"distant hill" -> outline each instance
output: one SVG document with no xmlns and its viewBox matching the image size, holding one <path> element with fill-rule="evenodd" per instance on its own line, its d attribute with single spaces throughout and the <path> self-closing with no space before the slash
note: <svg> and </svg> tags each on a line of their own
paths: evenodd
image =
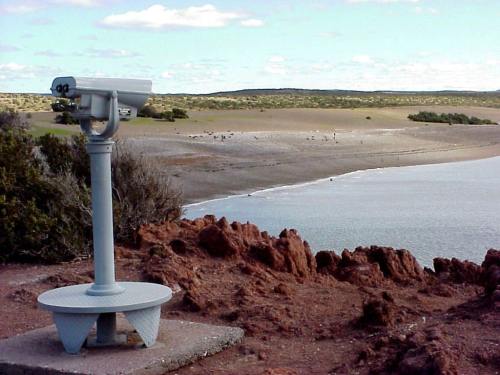
<svg viewBox="0 0 500 375">
<path fill-rule="evenodd" d="M 500 90 L 492 91 L 470 91 L 450 90 L 428 91 L 400 91 L 386 90 L 366 91 L 337 89 L 329 90 L 311 89 L 289 88 L 280 88 L 278 89 L 246 89 L 230 91 L 224 91 L 205 94 L 198 94 L 201 96 L 250 96 L 273 95 L 324 96 L 322 95 L 329 96 L 333 95 L 340 96 L 349 96 L 376 95 L 384 94 L 393 95 L 472 95 L 497 94 Z"/>
</svg>

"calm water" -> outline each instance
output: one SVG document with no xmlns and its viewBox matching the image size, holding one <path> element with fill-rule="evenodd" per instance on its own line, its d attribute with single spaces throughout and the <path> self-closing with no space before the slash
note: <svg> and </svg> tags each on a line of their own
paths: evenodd
<svg viewBox="0 0 500 375">
<path fill-rule="evenodd" d="M 312 183 L 259 191 L 249 196 L 235 196 L 188 206 L 186 216 L 192 218 L 214 213 L 217 217 L 226 216 L 227 220 L 249 221 L 258 225 L 260 229 L 276 235 L 284 228 L 296 228 L 304 239 L 308 241 L 314 251 L 329 249 L 338 251 L 347 248 L 352 249 L 360 245 L 384 245 L 411 250 L 421 264 L 431 265 L 434 256 L 465 258 L 480 263 L 488 247 L 500 248 L 500 157 L 481 160 L 442 164 L 360 171 Z"/>
</svg>

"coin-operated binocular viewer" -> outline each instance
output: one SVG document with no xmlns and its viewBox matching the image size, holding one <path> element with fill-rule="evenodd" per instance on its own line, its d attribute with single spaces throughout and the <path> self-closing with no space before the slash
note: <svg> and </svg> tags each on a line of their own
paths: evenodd
<svg viewBox="0 0 500 375">
<path fill-rule="evenodd" d="M 172 294 L 170 288 L 157 284 L 138 282 L 115 282 L 111 169 L 111 155 L 114 142 L 110 139 L 118 129 L 120 119 L 134 118 L 151 93 L 152 81 L 146 80 L 98 78 L 58 77 L 52 83 L 51 91 L 54 96 L 68 98 L 76 102 L 72 115 L 79 120 L 82 131 L 88 136 L 87 148 L 91 164 L 92 215 L 95 277 L 94 283 L 77 285 L 53 289 L 38 296 L 38 302 L 41 307 L 51 311 L 61 340 L 67 353 L 78 353 L 84 343 L 97 346 L 117 345 L 127 340 L 116 333 L 116 313 L 121 311 L 136 330 L 147 347 L 153 345 L 157 338 L 160 320 L 160 306 L 171 298 Z M 94 121 L 107 121 L 107 125 L 100 131 L 94 127 Z M 95 340 L 87 340 L 90 330 L 97 323 Z"/>
</svg>

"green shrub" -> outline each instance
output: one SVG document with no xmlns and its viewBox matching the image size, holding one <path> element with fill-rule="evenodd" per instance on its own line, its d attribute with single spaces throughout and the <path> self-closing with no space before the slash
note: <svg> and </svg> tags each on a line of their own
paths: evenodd
<svg viewBox="0 0 500 375">
<path fill-rule="evenodd" d="M 118 242 L 136 242 L 136 232 L 140 225 L 153 222 L 157 223 L 167 220 L 174 220 L 179 218 L 181 214 L 181 193 L 172 187 L 169 178 L 142 155 L 132 152 L 130 148 L 126 143 L 118 142 L 112 155 L 112 174 L 114 217 L 114 234 Z M 71 143 L 51 135 L 47 135 L 40 138 L 41 151 L 52 173 L 71 173 L 77 180 L 85 183 L 90 190 L 90 159 L 85 149 L 85 136 L 73 136 Z"/>
<path fill-rule="evenodd" d="M 61 115 L 56 116 L 55 121 L 55 122 L 59 124 L 72 125 L 79 124 L 79 121 L 74 118 L 69 111 L 65 111 L 60 114 Z"/>
<path fill-rule="evenodd" d="M 189 118 L 189 116 L 187 114 L 186 110 L 179 108 L 172 108 L 173 117 L 175 118 L 184 119 Z"/>
<path fill-rule="evenodd" d="M 88 193 L 75 181 L 70 189 L 62 183 L 61 178 L 47 174 L 42 161 L 34 153 L 35 144 L 32 137 L 23 132 L 6 131 L 0 133 L 0 234 L 0 261 L 5 262 L 13 261 L 30 262 L 52 262 L 69 260 L 89 253 L 90 245 L 88 234 L 84 236 L 85 228 L 85 217 L 88 213 Z"/>
<path fill-rule="evenodd" d="M 24 131 L 17 129 L 0 129 L 0 234 L 0 262 L 36 262 L 53 263 L 91 255 L 92 240 L 89 159 L 85 150 L 85 137 L 78 136 L 68 139 L 47 135 L 36 140 Z M 181 193 L 172 187 L 168 178 L 145 158 L 134 153 L 125 145 L 119 145 L 113 154 L 112 167 L 115 236 L 118 242 L 133 242 L 136 238 L 136 231 L 141 224 L 179 219 L 181 213 Z"/>
<path fill-rule="evenodd" d="M 86 185 L 90 186 L 90 161 L 85 145 L 86 139 L 84 135 L 73 135 L 70 142 L 48 133 L 37 139 L 37 143 L 40 147 L 40 151 L 43 155 L 51 173 L 56 174 L 70 173 L 75 176 L 78 180 L 83 181 Z"/>
<path fill-rule="evenodd" d="M 6 111 L 0 112 L 0 131 L 17 130 L 25 130 L 30 128 L 29 123 L 22 118 L 18 113 L 12 110 L 8 110 Z"/>
<path fill-rule="evenodd" d="M 173 122 L 175 122 L 175 118 L 173 112 L 169 111 L 165 111 L 161 113 L 160 118 L 166 121 Z"/>
<path fill-rule="evenodd" d="M 182 201 L 181 192 L 173 187 L 169 177 L 154 164 L 143 156 L 132 152 L 126 143 L 117 143 L 112 160 L 112 171 L 114 210 L 114 224 L 115 236 L 118 241 L 135 243 L 137 230 L 142 224 L 176 220 L 182 215 Z"/>
<path fill-rule="evenodd" d="M 408 118 L 413 121 L 424 122 L 444 123 L 453 124 L 472 124 L 476 125 L 483 124 L 497 124 L 489 119 L 480 119 L 473 116 L 469 118 L 467 115 L 460 113 L 450 113 L 446 114 L 444 113 L 438 114 L 434 112 L 421 111 L 417 114 L 412 114 L 408 115 Z"/>
<path fill-rule="evenodd" d="M 188 118 L 186 111 L 175 107 L 172 111 L 164 111 L 160 112 L 157 108 L 152 105 L 145 105 L 138 113 L 138 117 L 145 117 L 157 119 L 161 119 L 166 121 L 173 122 L 175 121 L 175 118 Z"/>
<path fill-rule="evenodd" d="M 150 105 L 145 105 L 138 113 L 138 117 L 157 118 L 159 118 L 159 113 L 157 109 L 154 106 Z"/>
</svg>

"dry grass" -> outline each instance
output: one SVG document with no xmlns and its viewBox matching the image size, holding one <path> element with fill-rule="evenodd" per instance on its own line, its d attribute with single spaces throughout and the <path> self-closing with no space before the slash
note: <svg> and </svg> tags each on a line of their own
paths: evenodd
<svg viewBox="0 0 500 375">
<path fill-rule="evenodd" d="M 346 93 L 317 95 L 307 94 L 277 94 L 243 95 L 220 94 L 216 95 L 153 95 L 147 102 L 161 111 L 168 111 L 175 107 L 193 110 L 213 109 L 217 110 L 232 109 L 267 109 L 290 108 L 369 108 L 403 106 L 432 106 L 436 105 L 445 106 L 471 106 L 500 108 L 500 92 L 478 93 L 462 93 L 418 93 L 412 94 L 390 93 Z M 54 98 L 46 95 L 30 94 L 18 94 L 0 93 L 0 110 L 11 109 L 23 112 L 38 112 L 51 110 L 50 105 Z"/>
<path fill-rule="evenodd" d="M 0 93 L 0 112 L 9 109 L 21 112 L 36 112 L 51 111 L 51 107 L 50 105 L 54 99 L 53 97 L 41 95 L 33 94 L 18 94 Z"/>
<path fill-rule="evenodd" d="M 374 93 L 360 93 L 358 94 L 332 94 L 318 95 L 298 94 L 248 95 L 250 96 L 232 95 L 226 96 L 222 95 L 212 96 L 207 95 L 193 96 L 169 95 L 157 95 L 150 98 L 150 103 L 163 110 L 167 110 L 176 107 L 192 109 L 260 109 L 295 108 L 367 108 L 424 105 L 475 106 L 500 108 L 500 93 L 468 93 L 446 94 L 433 93 L 429 94 L 396 94 Z"/>
</svg>

